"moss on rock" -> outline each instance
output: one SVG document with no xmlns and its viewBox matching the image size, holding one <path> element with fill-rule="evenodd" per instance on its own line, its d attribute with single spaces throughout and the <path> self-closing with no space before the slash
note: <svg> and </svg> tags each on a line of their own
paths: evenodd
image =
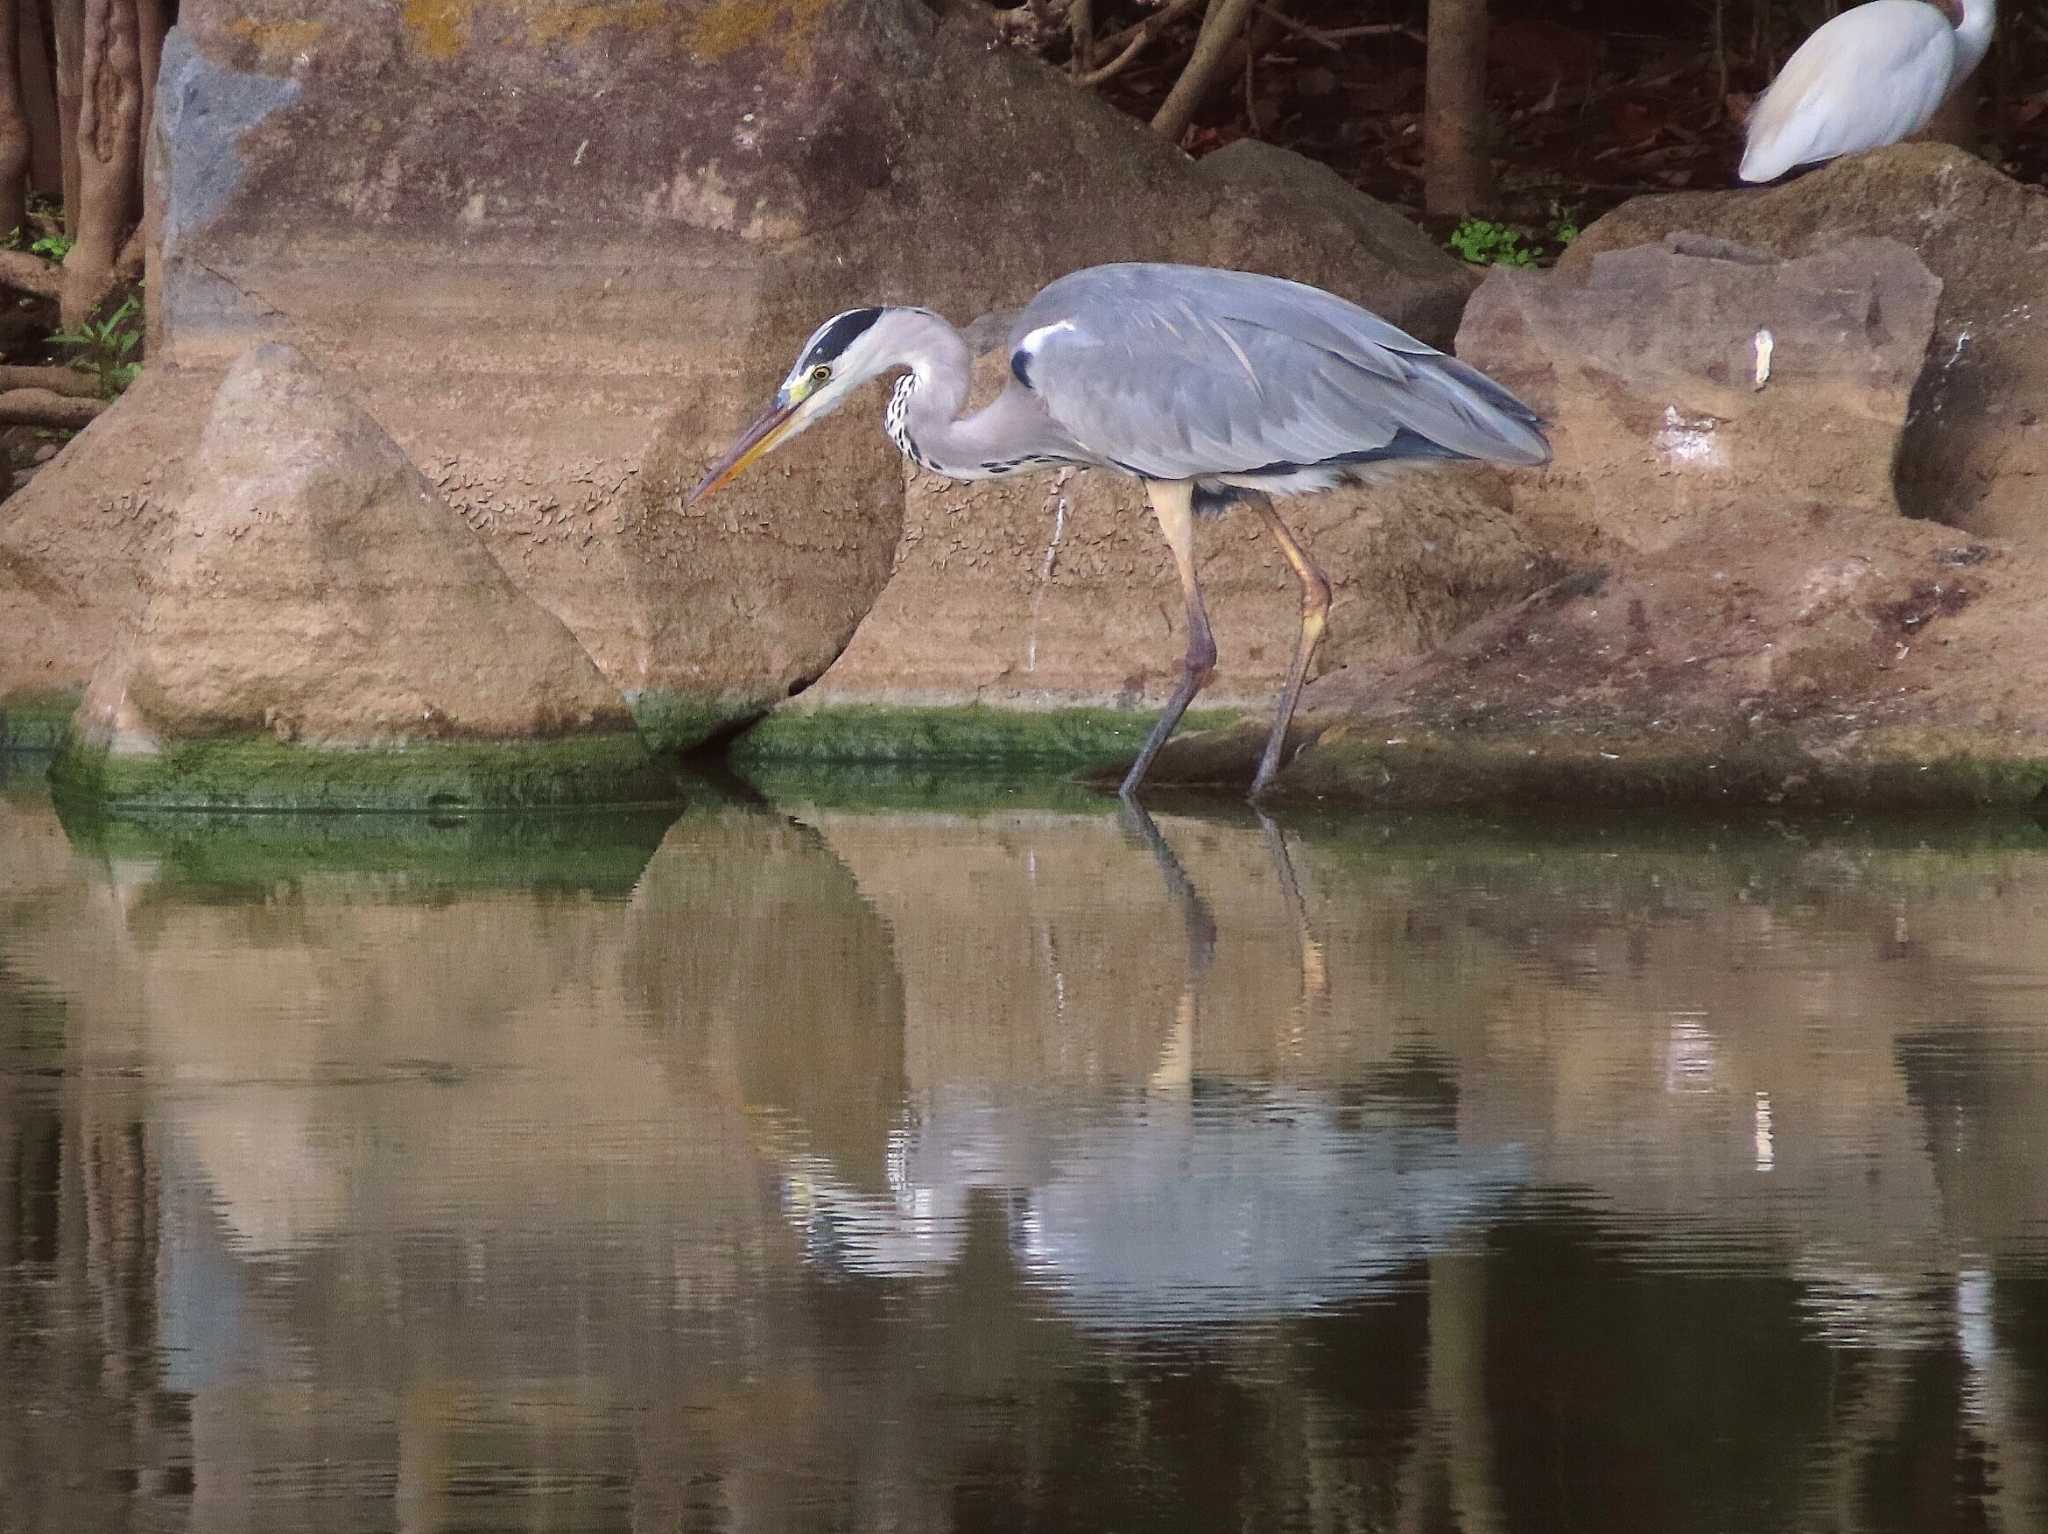
<svg viewBox="0 0 2048 1534">
<path fill-rule="evenodd" d="M 415 896 L 432 891 L 502 887 L 573 890 L 622 895 L 632 889 L 678 813 L 673 805 L 568 813 L 441 816 L 381 813 L 296 814 L 118 809 L 73 805 L 62 814 L 67 832 L 81 848 L 106 858 L 153 860 L 161 879 L 183 885 L 225 889 L 322 876 L 388 876 L 392 883 L 365 886 L 375 892 Z"/>
<path fill-rule="evenodd" d="M 1780 731 L 1725 738 L 1638 739 L 1574 733 L 1393 730 L 1378 721 L 1326 728 L 1277 785 L 1284 799 L 1322 798 L 1393 808 L 1518 804 L 1655 807 L 1742 804 L 1814 809 L 1946 811 L 2036 806 L 2048 795 L 2048 751 L 2004 738 L 1941 730 L 1871 732 L 1850 742 L 1814 743 Z"/>
<path fill-rule="evenodd" d="M 0 699 L 0 751 L 55 751 L 61 744 L 72 716 L 77 710 L 81 694 L 77 691 L 54 691 L 41 693 L 19 693 Z"/>
<path fill-rule="evenodd" d="M 970 763 L 1037 766 L 1075 771 L 1099 770 L 1135 758 L 1156 718 L 1154 711 L 1089 708 L 1033 710 L 972 706 L 926 708 L 848 705 L 778 710 L 763 719 L 733 741 L 732 758 L 747 769 L 761 763 L 860 763 L 883 764 Z M 1235 723 L 1236 711 L 1190 712 L 1180 727 L 1188 732 Z"/>
<path fill-rule="evenodd" d="M 763 710 L 758 704 L 663 689 L 649 689 L 628 697 L 636 726 L 651 750 L 663 753 L 689 751 Z"/>
<path fill-rule="evenodd" d="M 434 742 L 382 749 L 332 749 L 282 743 L 267 735 L 235 735 L 173 743 L 156 754 L 118 754 L 89 745 L 72 733 L 51 768 L 51 785 L 60 796 L 127 809 L 255 809 L 289 811 L 375 810 L 425 812 L 551 808 L 672 802 L 681 793 L 675 775 L 653 759 L 637 734 L 609 734 L 527 742 Z"/>
</svg>

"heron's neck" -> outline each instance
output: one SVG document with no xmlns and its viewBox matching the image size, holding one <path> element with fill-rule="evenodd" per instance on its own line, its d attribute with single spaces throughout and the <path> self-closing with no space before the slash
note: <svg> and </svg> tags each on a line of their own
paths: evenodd
<svg viewBox="0 0 2048 1534">
<path fill-rule="evenodd" d="M 972 354 L 966 342 L 950 324 L 935 314 L 915 310 L 909 317 L 912 323 L 899 351 L 899 362 L 911 370 L 897 382 L 886 412 L 885 429 L 897 446 L 920 466 L 953 479 L 972 480 L 997 477 L 1039 464 L 1041 443 L 1022 440 L 1006 413 L 993 406 L 962 417 L 971 386 Z"/>
<path fill-rule="evenodd" d="M 1996 19 L 1996 0 L 1962 0 L 1962 20 L 1957 27 L 1958 68 L 1952 89 L 1966 80 L 1982 60 L 1991 43 Z"/>
</svg>

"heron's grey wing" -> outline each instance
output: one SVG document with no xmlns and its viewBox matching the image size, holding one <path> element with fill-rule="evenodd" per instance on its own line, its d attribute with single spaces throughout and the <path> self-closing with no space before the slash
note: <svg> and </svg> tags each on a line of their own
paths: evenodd
<svg viewBox="0 0 2048 1534">
<path fill-rule="evenodd" d="M 1311 287 L 1262 276 L 1198 267 L 1131 265 L 1090 268 L 1051 284 L 1028 306 L 1012 331 L 1012 373 L 1039 397 L 1053 421 L 1096 455 L 1149 478 L 1178 479 L 1374 457 L 1428 444 L 1424 451 L 1513 463 L 1541 463 L 1549 454 L 1533 412 L 1489 379 L 1355 305 Z"/>
</svg>

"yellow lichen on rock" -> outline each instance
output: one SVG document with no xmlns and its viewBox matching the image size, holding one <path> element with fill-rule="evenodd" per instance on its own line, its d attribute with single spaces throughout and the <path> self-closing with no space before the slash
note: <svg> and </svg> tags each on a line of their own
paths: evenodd
<svg viewBox="0 0 2048 1534">
<path fill-rule="evenodd" d="M 674 6 L 667 0 L 578 0 L 574 3 L 563 3 L 559 0 L 522 0 L 521 9 L 527 16 L 527 34 L 534 43 L 544 45 L 560 41 L 581 44 L 599 30 L 616 29 L 636 33 L 648 32 L 674 21 Z"/>
<path fill-rule="evenodd" d="M 405 0 L 403 16 L 406 28 L 423 52 L 430 58 L 445 60 L 457 55 L 467 45 L 477 0 Z"/>
<path fill-rule="evenodd" d="M 689 42 L 692 49 L 702 59 L 717 60 L 748 46 L 780 41 L 790 62 L 794 65 L 831 0 L 711 0 L 690 25 Z"/>
<path fill-rule="evenodd" d="M 239 17 L 228 24 L 232 34 L 253 46 L 268 60 L 280 60 L 293 57 L 315 46 L 330 29 L 327 21 L 312 19 L 262 21 L 249 17 Z"/>
</svg>

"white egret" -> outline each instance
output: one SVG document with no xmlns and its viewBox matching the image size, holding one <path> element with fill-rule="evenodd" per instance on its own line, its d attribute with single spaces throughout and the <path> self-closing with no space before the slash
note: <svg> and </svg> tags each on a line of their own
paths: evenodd
<svg viewBox="0 0 2048 1534">
<path fill-rule="evenodd" d="M 1928 0 L 1869 0 L 1832 18 L 1807 38 L 1756 103 L 1748 122 L 1746 151 L 1738 173 L 1745 182 L 1768 182 L 1797 167 L 1899 142 L 1923 130 L 1949 95 L 1971 75 L 1989 48 L 1995 23 L 1995 0 L 1961 0 L 1962 22 L 1954 26 L 1947 11 Z"/>
</svg>

